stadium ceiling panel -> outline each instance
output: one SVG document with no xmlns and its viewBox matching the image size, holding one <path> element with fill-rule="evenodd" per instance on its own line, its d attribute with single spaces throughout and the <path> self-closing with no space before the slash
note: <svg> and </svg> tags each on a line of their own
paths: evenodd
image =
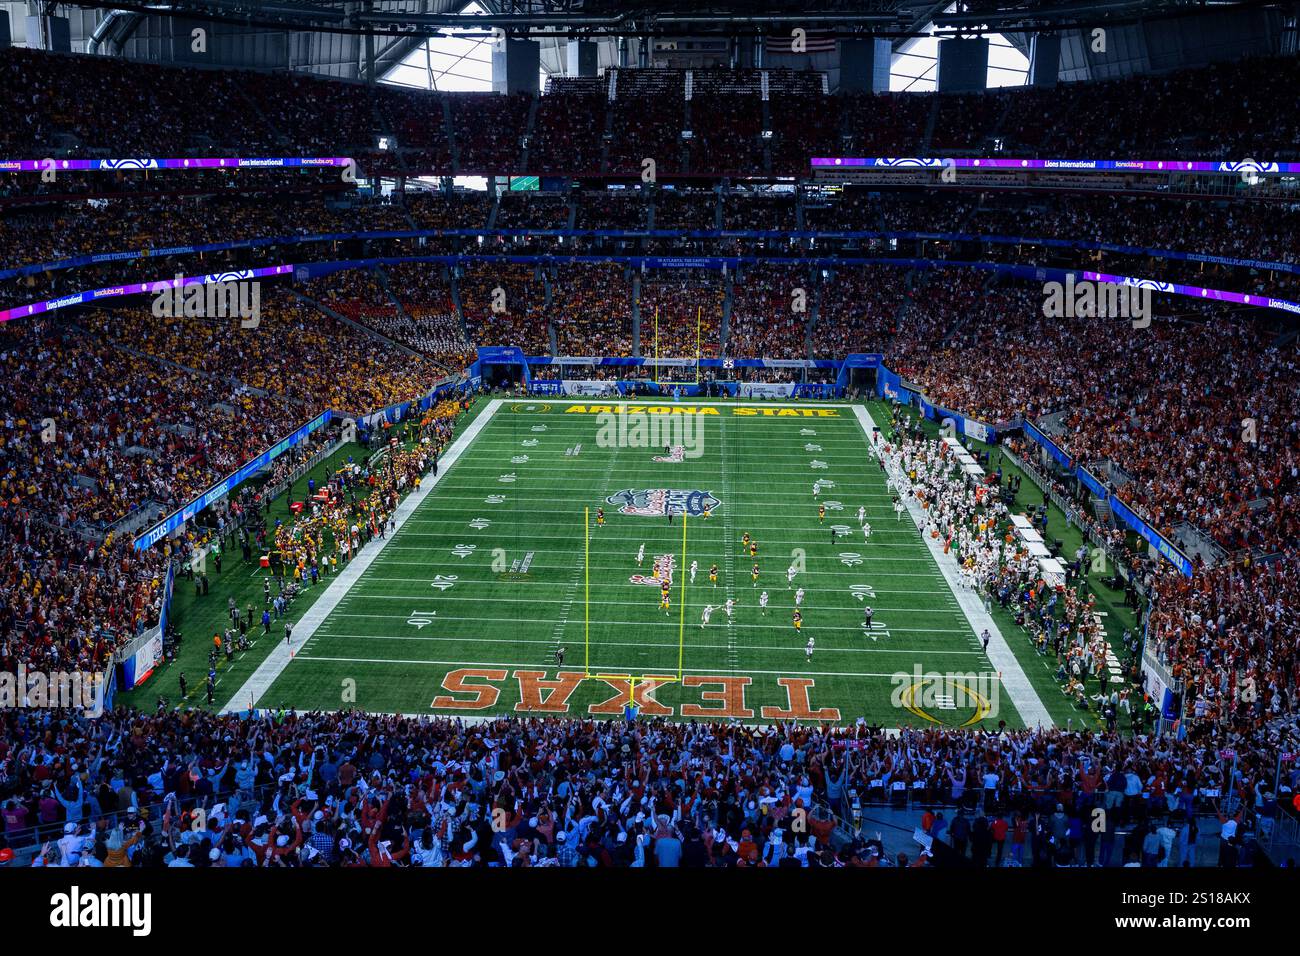
<svg viewBox="0 0 1300 956">
<path fill-rule="evenodd" d="M 989 69 L 991 85 L 1022 82 L 1031 35 L 1047 31 L 1062 33 L 1063 79 L 1114 77 L 1214 59 L 1215 45 L 1242 54 L 1280 51 L 1288 37 L 1282 21 L 1293 5 L 1282 0 L 900 0 L 717 0 L 695 3 L 679 0 L 478 0 L 477 25 L 539 39 L 543 74 L 562 73 L 566 41 L 577 36 L 598 40 L 601 67 L 617 62 L 619 38 L 784 36 L 797 26 L 821 34 L 886 36 L 892 40 L 897 58 L 895 88 L 924 89 L 926 74 L 933 75 L 931 50 L 937 38 L 970 34 L 990 35 L 998 62 Z M 73 50 L 167 61 L 167 20 L 205 24 L 216 41 L 210 58 L 216 65 L 303 71 L 350 79 L 388 77 L 424 48 L 426 38 L 440 38 L 464 24 L 467 0 L 163 0 L 74 0 L 51 9 L 70 20 Z M 1100 63 L 1088 49 L 1089 34 L 1104 25 L 1122 55 Z M 35 5 L 10 2 L 0 5 L 18 23 Z M 22 30 L 12 31 L 21 45 Z"/>
</svg>

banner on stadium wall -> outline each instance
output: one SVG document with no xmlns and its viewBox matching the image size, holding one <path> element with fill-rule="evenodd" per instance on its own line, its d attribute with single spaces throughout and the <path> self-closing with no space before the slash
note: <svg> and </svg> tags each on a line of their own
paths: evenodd
<svg viewBox="0 0 1300 956">
<path fill-rule="evenodd" d="M 883 366 L 879 367 L 876 392 L 878 396 L 889 401 L 895 401 L 905 406 L 911 407 L 917 403 L 919 396 L 918 392 L 904 384 L 900 376 Z"/>
<path fill-rule="evenodd" d="M 642 269 L 704 269 L 714 271 L 726 271 L 730 269 L 735 269 L 740 262 L 740 258 L 707 256 L 703 257 L 642 257 L 639 264 Z"/>
<path fill-rule="evenodd" d="M 159 628 L 155 627 L 148 638 L 123 663 L 123 685 L 128 690 L 132 689 L 147 680 L 162 659 L 163 653 L 163 638 Z"/>
<path fill-rule="evenodd" d="M 478 361 L 483 364 L 516 364 L 527 365 L 527 360 L 522 349 L 514 346 L 480 346 L 477 350 Z"/>
<path fill-rule="evenodd" d="M 954 428 L 958 434 L 989 444 L 997 443 L 998 438 L 997 429 L 992 425 L 968 418 L 960 413 L 935 405 L 922 393 L 903 385 L 901 377 L 883 364 L 878 367 L 876 390 L 877 397 L 907 405 L 915 405 L 926 419 L 939 422 L 951 420 Z"/>
<path fill-rule="evenodd" d="M 957 434 L 987 443 L 996 442 L 996 431 L 992 426 L 970 419 L 959 413 L 933 404 L 922 394 L 916 393 L 918 406 L 925 418 L 942 423 L 950 421 Z"/>
<path fill-rule="evenodd" d="M 1151 545 L 1153 549 L 1187 577 L 1193 577 L 1193 568 L 1190 559 L 1180 550 L 1135 513 L 1132 509 L 1116 496 L 1110 496 L 1109 503 L 1113 513 Z"/>
<path fill-rule="evenodd" d="M 1175 695 L 1165 678 L 1164 669 L 1158 666 L 1145 652 L 1141 660 L 1142 687 L 1155 703 L 1163 719 L 1168 720 L 1178 719 L 1175 709 Z"/>
<path fill-rule="evenodd" d="M 850 353 L 844 357 L 842 365 L 848 368 L 860 368 L 869 369 L 881 367 L 883 359 L 883 354 L 879 353 Z"/>
<path fill-rule="evenodd" d="M 590 366 L 639 368 L 668 367 L 682 368 L 693 367 L 727 370 L 738 368 L 839 370 L 843 363 L 836 360 L 773 359 L 751 358 L 679 358 L 576 356 L 526 356 L 526 363 L 530 366 L 558 366 L 565 368 Z"/>
<path fill-rule="evenodd" d="M 620 395 L 617 382 L 604 380 L 577 380 L 565 379 L 560 382 L 562 394 L 592 397 L 606 397 Z"/>
<path fill-rule="evenodd" d="M 766 399 L 789 398 L 794 394 L 794 383 L 742 383 L 739 387 L 740 396 L 746 398 L 762 398 Z"/>
<path fill-rule="evenodd" d="M 1024 430 L 1029 437 L 1047 451 L 1049 455 L 1068 471 L 1074 471 L 1073 460 L 1051 439 L 1046 436 L 1043 432 L 1030 422 L 1026 421 L 1024 425 Z"/>
<path fill-rule="evenodd" d="M 1096 498 L 1105 499 L 1109 496 L 1109 491 L 1101 481 L 1094 476 L 1085 468 L 1079 467 L 1076 473 L 1078 478 L 1089 490 Z"/>
<path fill-rule="evenodd" d="M 160 609 L 160 614 L 158 626 L 161 634 L 166 635 L 170 609 L 170 605 L 173 595 L 175 579 L 175 561 L 169 560 L 163 586 L 163 591 Z"/>
</svg>

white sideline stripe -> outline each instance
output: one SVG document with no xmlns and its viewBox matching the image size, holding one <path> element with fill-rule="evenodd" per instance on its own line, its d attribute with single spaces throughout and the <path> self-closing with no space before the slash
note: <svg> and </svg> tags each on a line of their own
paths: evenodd
<svg viewBox="0 0 1300 956">
<path fill-rule="evenodd" d="M 951 554 L 945 556 L 941 543 L 919 531 L 923 526 L 923 516 L 916 500 L 908 498 L 906 504 L 913 523 L 970 623 L 973 635 L 979 635 L 986 627 L 990 635 L 990 643 L 987 652 L 989 660 L 1001 676 L 1001 681 L 1027 728 L 1055 726 L 1054 722 L 990 614 L 985 610 L 982 601 L 968 589 L 961 587 L 958 582 L 956 557 Z M 879 458 L 879 451 L 870 439 L 875 423 L 865 406 L 855 406 L 854 411 L 866 433 L 873 456 Z"/>
<path fill-rule="evenodd" d="M 379 540 L 369 542 L 330 583 L 325 591 L 294 626 L 289 647 L 280 641 L 222 709 L 223 713 L 248 709 L 250 699 L 254 707 L 330 615 L 383 550 L 393 539 L 408 518 L 448 473 L 502 404 L 503 399 L 494 399 L 440 457 L 438 475 L 423 478 L 420 488 L 407 496 L 398 506 L 394 515 L 394 532 Z"/>
</svg>

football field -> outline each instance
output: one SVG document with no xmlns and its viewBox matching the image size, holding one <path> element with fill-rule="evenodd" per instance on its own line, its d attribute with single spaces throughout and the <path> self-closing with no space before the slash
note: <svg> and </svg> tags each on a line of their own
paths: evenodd
<svg viewBox="0 0 1300 956">
<path fill-rule="evenodd" d="M 1002 638 L 985 654 L 973 595 L 957 593 L 908 512 L 899 518 L 867 436 L 872 423 L 863 406 L 790 403 L 621 403 L 555 397 L 546 401 L 493 401 L 445 454 L 440 474 L 403 502 L 397 532 L 353 561 L 297 624 L 291 649 L 282 641 L 226 706 L 333 710 L 351 705 L 378 712 L 480 716 L 499 713 L 617 717 L 631 695 L 644 717 L 735 719 L 759 723 L 793 719 L 909 725 L 1023 725 L 1016 695 L 1000 677 Z M 797 589 L 802 589 L 802 630 L 793 626 Z M 864 536 L 857 514 L 861 506 L 872 533 Z M 756 544 L 756 556 L 743 546 L 745 534 Z"/>
</svg>

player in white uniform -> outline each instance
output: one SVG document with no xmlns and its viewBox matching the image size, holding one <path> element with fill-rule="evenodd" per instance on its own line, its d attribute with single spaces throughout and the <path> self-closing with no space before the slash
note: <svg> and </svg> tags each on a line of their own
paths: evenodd
<svg viewBox="0 0 1300 956">
<path fill-rule="evenodd" d="M 801 606 L 805 593 L 804 589 L 801 587 L 796 590 L 795 597 L 796 608 L 797 607 Z"/>
<path fill-rule="evenodd" d="M 763 591 L 760 595 L 759 602 L 764 616 L 766 616 L 766 611 L 768 604 L 769 597 L 767 591 Z"/>
<path fill-rule="evenodd" d="M 690 580 L 692 584 L 695 582 L 696 574 L 698 570 L 698 561 L 692 561 L 689 571 L 690 575 Z"/>
<path fill-rule="evenodd" d="M 787 573 L 787 578 L 788 590 L 791 585 L 797 572 L 793 565 L 788 568 Z"/>
<path fill-rule="evenodd" d="M 733 598 L 728 598 L 724 607 L 725 612 L 729 620 L 731 619 L 735 602 Z"/>
<path fill-rule="evenodd" d="M 872 533 L 872 529 L 870 523 L 865 523 L 862 525 L 862 529 L 864 536 L 864 540 L 869 540 Z"/>
<path fill-rule="evenodd" d="M 819 496 L 821 488 L 821 484 L 820 480 L 814 481 L 813 490 L 813 495 L 815 499 Z"/>
<path fill-rule="evenodd" d="M 814 638 L 810 636 L 805 646 L 806 660 L 810 662 L 812 659 L 815 643 Z"/>
<path fill-rule="evenodd" d="M 645 546 L 642 542 L 638 549 L 636 561 L 637 560 L 638 567 L 642 567 L 645 554 Z"/>
<path fill-rule="evenodd" d="M 702 611 L 700 628 L 704 628 L 709 623 L 712 611 L 715 609 L 713 605 L 705 605 Z"/>
</svg>

